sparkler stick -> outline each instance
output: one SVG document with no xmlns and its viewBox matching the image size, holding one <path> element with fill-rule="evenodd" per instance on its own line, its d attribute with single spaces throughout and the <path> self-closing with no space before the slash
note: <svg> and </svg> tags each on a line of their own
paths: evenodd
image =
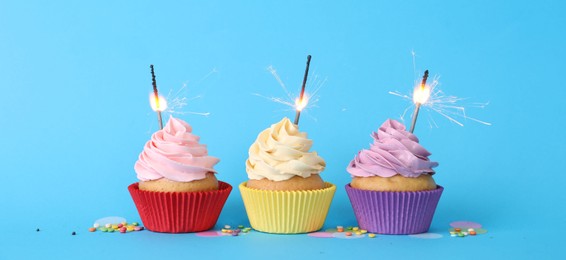
<svg viewBox="0 0 566 260">
<path fill-rule="evenodd" d="M 301 111 L 304 108 L 303 103 L 304 94 L 310 65 L 311 55 L 308 55 L 307 58 L 306 67 L 303 81 L 299 99 L 298 102 L 296 114 L 294 122 L 295 125 L 298 125 Z"/>
<path fill-rule="evenodd" d="M 163 125 L 160 107 L 159 101 L 159 97 L 157 88 L 156 81 L 153 64 L 150 65 L 150 66 L 152 77 L 153 92 L 155 97 L 155 105 L 158 118 L 158 121 L 160 129 L 163 129 Z"/>
<path fill-rule="evenodd" d="M 416 88 L 420 88 L 415 90 L 413 94 L 415 103 L 415 110 L 412 119 L 411 127 L 410 128 L 410 132 L 413 133 L 417 119 L 421 104 L 425 102 L 427 101 L 425 100 L 429 98 L 425 94 L 425 97 L 419 96 L 415 99 L 415 95 L 421 94 L 418 91 L 424 92 L 426 87 L 426 83 L 428 76 L 428 70 L 425 70 L 421 84 Z M 428 90 L 429 92 L 429 96 L 430 94 L 430 90 Z"/>
</svg>

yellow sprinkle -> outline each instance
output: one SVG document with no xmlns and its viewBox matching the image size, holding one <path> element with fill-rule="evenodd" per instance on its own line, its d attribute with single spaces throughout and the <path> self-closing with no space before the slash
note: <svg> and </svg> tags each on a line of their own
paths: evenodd
<svg viewBox="0 0 566 260">
<path fill-rule="evenodd" d="M 375 234 L 371 233 L 367 235 L 369 236 L 367 237 L 371 238 L 375 238 L 377 236 Z"/>
<path fill-rule="evenodd" d="M 354 231 L 358 231 L 359 229 L 359 227 L 353 227 L 352 231 L 353 230 Z"/>
<path fill-rule="evenodd" d="M 113 229 L 118 229 L 118 225 L 114 224 L 112 226 Z"/>
<path fill-rule="evenodd" d="M 363 234 L 367 233 L 367 230 L 363 230 L 362 228 L 361 233 Z"/>
<path fill-rule="evenodd" d="M 361 231 L 357 231 L 356 234 L 357 235 L 362 235 L 362 232 Z"/>
<path fill-rule="evenodd" d="M 127 229 L 127 231 L 133 231 L 134 229 L 134 227 L 132 226 L 128 226 Z"/>
</svg>

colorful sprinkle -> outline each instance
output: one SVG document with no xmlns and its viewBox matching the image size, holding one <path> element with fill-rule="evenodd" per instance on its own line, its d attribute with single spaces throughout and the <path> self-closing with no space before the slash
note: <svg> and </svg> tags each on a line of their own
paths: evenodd
<svg viewBox="0 0 566 260">
<path fill-rule="evenodd" d="M 94 227 L 92 227 L 88 229 L 90 232 L 95 232 L 96 230 L 96 228 Z"/>
<path fill-rule="evenodd" d="M 366 234 L 367 232 L 368 231 L 363 229 L 359 231 L 363 234 Z"/>
<path fill-rule="evenodd" d="M 352 230 L 354 231 L 358 231 L 359 229 L 359 227 L 353 227 Z"/>
<path fill-rule="evenodd" d="M 470 235 L 475 236 L 477 234 L 476 231 L 473 230 L 469 232 Z"/>
<path fill-rule="evenodd" d="M 95 229 L 100 227 L 100 224 L 98 223 L 94 223 L 93 227 L 95 228 Z"/>
<path fill-rule="evenodd" d="M 369 233 L 368 236 L 370 238 L 374 238 L 377 236 L 375 234 L 371 233 Z"/>
<path fill-rule="evenodd" d="M 345 235 L 348 236 L 352 236 L 352 232 L 346 232 Z"/>
<path fill-rule="evenodd" d="M 76 235 L 76 232 L 73 231 L 71 235 L 74 235 L 72 236 Z"/>
<path fill-rule="evenodd" d="M 232 227 L 229 225 L 225 225 L 224 227 L 225 229 L 229 229 Z"/>
<path fill-rule="evenodd" d="M 246 227 L 243 225 L 238 225 L 239 230 L 240 229 L 244 229 Z"/>
<path fill-rule="evenodd" d="M 106 228 L 110 228 L 113 226 L 110 224 L 106 224 L 105 226 Z"/>
</svg>

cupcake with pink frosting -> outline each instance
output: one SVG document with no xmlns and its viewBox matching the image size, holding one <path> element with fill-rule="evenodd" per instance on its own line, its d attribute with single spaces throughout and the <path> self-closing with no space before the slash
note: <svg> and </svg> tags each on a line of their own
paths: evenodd
<svg viewBox="0 0 566 260">
<path fill-rule="evenodd" d="M 430 153 L 420 145 L 417 137 L 406 130 L 404 125 L 397 121 L 388 119 L 378 130 L 371 135 L 374 140 L 369 149 L 361 150 L 349 164 L 347 170 L 352 176 L 352 182 L 345 186 L 357 219 L 361 228 L 375 233 L 388 234 L 409 234 L 422 233 L 428 231 L 438 202 L 444 188 L 436 184 L 432 176 L 436 172 L 432 169 L 439 164 L 429 160 Z"/>
<path fill-rule="evenodd" d="M 187 123 L 171 116 L 163 130 L 156 131 L 145 145 L 134 167 L 140 182 L 131 184 L 128 188 L 144 224 L 147 229 L 157 232 L 177 233 L 196 232 L 210 229 L 214 226 L 232 188 L 229 184 L 217 180 L 215 176 L 216 172 L 213 167 L 218 163 L 219 159 L 208 155 L 207 146 L 199 143 L 199 137 L 193 134 L 191 126 Z"/>
</svg>

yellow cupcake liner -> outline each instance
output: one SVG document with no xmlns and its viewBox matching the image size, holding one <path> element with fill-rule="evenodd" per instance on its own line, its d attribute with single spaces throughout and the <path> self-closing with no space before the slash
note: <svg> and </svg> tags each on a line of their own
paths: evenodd
<svg viewBox="0 0 566 260">
<path fill-rule="evenodd" d="M 256 230 L 269 233 L 289 234 L 306 233 L 316 231 L 322 228 L 325 220 L 336 189 L 334 184 L 326 182 L 326 188 L 317 190 L 295 191 L 275 191 L 251 189 L 247 187 L 247 182 L 243 182 L 239 186 L 249 220 L 252 227 Z"/>
</svg>

